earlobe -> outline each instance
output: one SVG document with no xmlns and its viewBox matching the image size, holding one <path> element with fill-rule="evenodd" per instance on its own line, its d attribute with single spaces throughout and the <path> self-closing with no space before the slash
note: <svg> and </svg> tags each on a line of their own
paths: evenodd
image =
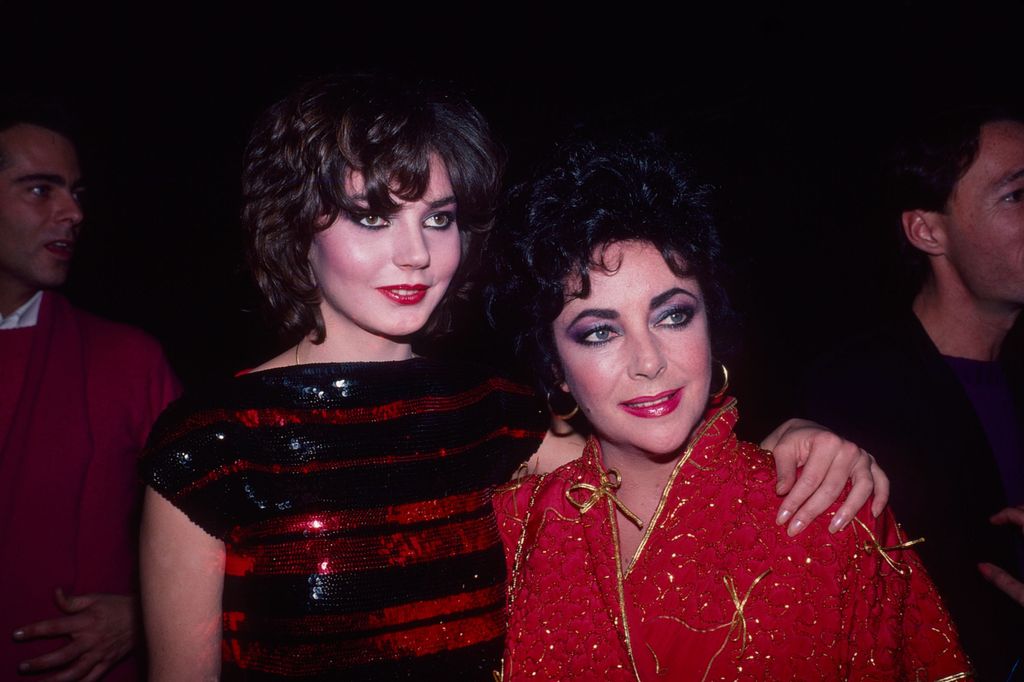
<svg viewBox="0 0 1024 682">
<path fill-rule="evenodd" d="M 945 217 L 940 213 L 928 211 L 913 210 L 903 212 L 901 217 L 903 232 L 909 243 L 914 247 L 928 255 L 940 255 L 944 254 Z"/>
</svg>

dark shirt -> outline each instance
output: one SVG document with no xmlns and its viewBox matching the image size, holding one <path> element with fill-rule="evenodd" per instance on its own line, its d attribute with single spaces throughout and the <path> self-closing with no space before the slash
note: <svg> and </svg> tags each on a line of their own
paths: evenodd
<svg viewBox="0 0 1024 682">
<path fill-rule="evenodd" d="M 917 548 L 957 624 L 965 648 L 983 680 L 1005 680 L 1012 664 L 1024 651 L 1024 609 L 980 576 L 976 563 L 989 561 L 1021 576 L 1018 558 L 1022 535 L 1017 527 L 993 527 L 988 518 L 1008 504 L 1000 468 L 970 398 L 915 316 L 909 311 L 897 321 L 850 341 L 818 362 L 808 374 L 803 386 L 801 414 L 822 423 L 873 453 L 892 480 L 891 506 L 910 537 L 925 537 L 926 542 Z M 1006 344 L 1000 361 L 1013 395 L 1012 409 L 1016 423 L 1024 422 L 1024 373 L 1021 369 L 1019 348 Z"/>
<path fill-rule="evenodd" d="M 949 356 L 942 357 L 953 370 L 971 402 L 983 428 L 1000 473 L 1006 498 L 1010 505 L 1024 504 L 1024 441 L 1021 434 L 1021 425 L 1014 412 L 1012 391 L 1000 362 L 989 362 Z"/>
</svg>

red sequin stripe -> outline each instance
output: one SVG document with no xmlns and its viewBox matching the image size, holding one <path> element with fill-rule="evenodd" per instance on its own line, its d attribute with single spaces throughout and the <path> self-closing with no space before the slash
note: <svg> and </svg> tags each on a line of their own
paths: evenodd
<svg viewBox="0 0 1024 682">
<path fill-rule="evenodd" d="M 362 408 L 306 409 L 262 408 L 246 409 L 217 409 L 198 412 L 187 417 L 175 429 L 169 430 L 155 447 L 160 448 L 193 430 L 221 422 L 238 423 L 250 428 L 269 427 L 281 427 L 294 424 L 353 424 L 384 421 L 426 412 L 445 412 L 459 410 L 480 401 L 494 391 L 524 395 L 534 395 L 529 388 L 501 378 L 493 377 L 480 385 L 461 393 L 450 396 L 428 396 Z"/>
<path fill-rule="evenodd" d="M 259 618 L 259 632 L 272 632 L 276 636 L 291 637 L 299 635 L 329 636 L 391 627 L 428 619 L 436 619 L 467 611 L 493 606 L 502 611 L 505 598 L 505 585 L 496 585 L 475 591 L 393 606 L 364 612 L 341 614 L 313 615 L 285 618 Z M 223 613 L 223 622 L 225 631 L 247 637 L 257 635 L 247 625 L 247 615 L 243 612 L 233 611 Z"/>
<path fill-rule="evenodd" d="M 343 671 L 347 667 L 428 655 L 462 648 L 503 637 L 505 629 L 503 610 L 492 613 L 370 637 L 351 640 L 289 645 L 275 642 L 255 642 L 225 641 L 225 656 L 244 669 L 291 676 L 312 675 Z"/>
<path fill-rule="evenodd" d="M 371 526 L 392 525 L 405 525 L 444 519 L 457 515 L 475 511 L 491 504 L 489 497 L 480 491 L 419 502 L 376 508 L 299 514 L 271 519 L 242 528 L 235 528 L 230 535 L 232 542 L 238 543 L 251 542 L 275 536 L 299 534 L 310 535 Z"/>
<path fill-rule="evenodd" d="M 302 538 L 295 541 L 255 547 L 243 554 L 230 551 L 226 559 L 225 574 L 232 576 L 257 575 L 328 575 L 405 566 L 469 554 L 495 546 L 500 542 L 492 518 L 486 517 L 419 531 L 404 531 L 370 537 Z"/>
<path fill-rule="evenodd" d="M 365 458 L 310 462 L 298 465 L 267 464 L 245 460 L 237 460 L 231 464 L 218 467 L 177 492 L 172 498 L 172 502 L 177 502 L 198 490 L 226 476 L 243 472 L 256 472 L 278 474 L 309 474 L 341 470 L 355 467 L 388 465 L 436 459 L 460 454 L 477 447 L 486 442 L 502 437 L 510 437 L 516 439 L 543 439 L 543 433 L 511 428 L 503 426 L 480 439 L 460 446 L 429 451 L 396 455 L 383 455 Z"/>
</svg>

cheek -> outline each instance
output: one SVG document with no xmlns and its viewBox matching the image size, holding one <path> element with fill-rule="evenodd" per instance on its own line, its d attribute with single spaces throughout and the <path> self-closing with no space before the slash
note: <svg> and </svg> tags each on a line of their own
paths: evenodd
<svg viewBox="0 0 1024 682">
<path fill-rule="evenodd" d="M 571 393 L 584 411 L 591 412 L 600 399 L 611 394 L 614 383 L 614 361 L 608 354 L 592 349 L 585 349 L 569 342 L 556 343 L 565 379 L 562 387 Z"/>
<path fill-rule="evenodd" d="M 462 237 L 460 232 L 454 228 L 447 231 L 428 233 L 428 244 L 431 260 L 431 266 L 442 279 L 451 279 L 457 270 L 462 258 Z"/>
<path fill-rule="evenodd" d="M 678 345 L 678 362 L 684 371 L 689 380 L 694 386 L 709 389 L 712 381 L 712 357 L 707 329 L 699 329 L 697 334 L 689 336 Z"/>
<path fill-rule="evenodd" d="M 368 279 L 375 269 L 375 258 L 372 250 L 355 240 L 346 240 L 329 230 L 316 236 L 310 249 L 309 261 L 318 282 L 342 279 Z"/>
</svg>

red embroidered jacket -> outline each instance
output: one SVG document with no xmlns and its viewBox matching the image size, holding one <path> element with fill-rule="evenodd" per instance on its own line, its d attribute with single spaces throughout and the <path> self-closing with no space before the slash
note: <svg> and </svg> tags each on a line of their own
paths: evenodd
<svg viewBox="0 0 1024 682">
<path fill-rule="evenodd" d="M 586 680 L 969 680 L 969 665 L 959 645 L 956 631 L 929 577 L 889 513 L 875 520 L 865 508 L 848 528 L 832 536 L 820 520 L 794 539 L 773 523 L 778 505 L 770 456 L 752 444 L 739 442 L 732 431 L 738 417 L 733 400 L 706 418 L 675 468 L 628 571 L 620 570 L 614 491 L 602 466 L 599 444 L 592 438 L 581 457 L 544 476 L 528 476 L 498 493 L 495 503 L 510 568 L 508 640 L 503 665 L 503 679 Z"/>
</svg>

